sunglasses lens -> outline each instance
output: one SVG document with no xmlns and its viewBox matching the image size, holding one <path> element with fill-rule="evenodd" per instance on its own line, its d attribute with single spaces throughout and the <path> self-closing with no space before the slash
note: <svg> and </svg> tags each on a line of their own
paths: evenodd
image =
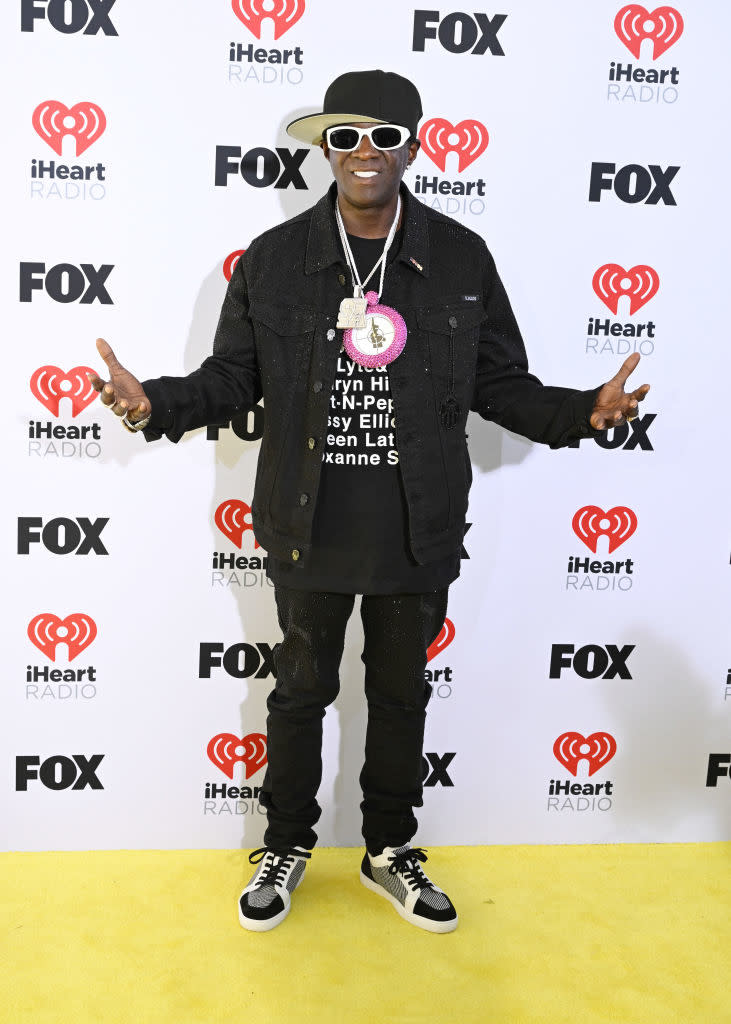
<svg viewBox="0 0 731 1024">
<path fill-rule="evenodd" d="M 359 141 L 359 133 L 355 129 L 344 127 L 340 128 L 330 129 L 327 133 L 327 137 L 329 146 L 334 149 L 347 151 L 355 149 Z"/>
<path fill-rule="evenodd" d="M 354 151 L 358 146 L 363 134 L 368 134 L 376 148 L 382 150 L 398 149 L 408 137 L 408 131 L 396 125 L 383 125 L 374 127 L 366 132 L 349 127 L 338 127 L 327 129 L 326 136 L 328 144 L 332 149 L 344 151 Z"/>
<path fill-rule="evenodd" d="M 371 137 L 375 147 L 382 150 L 386 150 L 399 147 L 402 143 L 402 131 L 398 126 L 387 125 L 377 127 L 372 130 Z"/>
</svg>

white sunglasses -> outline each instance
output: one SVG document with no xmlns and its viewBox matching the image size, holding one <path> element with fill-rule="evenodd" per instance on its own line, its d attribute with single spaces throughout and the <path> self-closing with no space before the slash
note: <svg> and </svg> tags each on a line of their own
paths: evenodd
<svg viewBox="0 0 731 1024">
<path fill-rule="evenodd" d="M 326 129 L 325 133 L 325 140 L 329 148 L 338 151 L 353 151 L 358 148 L 363 137 L 367 136 L 374 147 L 379 150 L 392 150 L 398 148 L 412 136 L 410 130 L 404 127 L 392 124 L 374 125 L 367 128 L 362 128 L 350 126 L 337 126 Z"/>
</svg>

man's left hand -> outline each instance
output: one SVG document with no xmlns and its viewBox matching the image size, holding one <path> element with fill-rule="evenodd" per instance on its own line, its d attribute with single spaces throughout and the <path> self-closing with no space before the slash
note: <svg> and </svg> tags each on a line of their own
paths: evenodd
<svg viewBox="0 0 731 1024">
<path fill-rule="evenodd" d="M 638 412 L 638 403 L 642 401 L 651 388 L 647 383 L 629 393 L 625 393 L 624 386 L 628 378 L 640 361 L 640 354 L 634 353 L 626 359 L 615 376 L 601 388 L 590 417 L 590 424 L 594 429 L 604 430 L 621 425 L 637 416 Z"/>
</svg>

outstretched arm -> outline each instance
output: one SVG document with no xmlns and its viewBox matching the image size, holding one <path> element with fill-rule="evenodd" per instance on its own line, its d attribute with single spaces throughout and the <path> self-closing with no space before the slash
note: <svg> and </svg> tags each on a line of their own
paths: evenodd
<svg viewBox="0 0 731 1024">
<path fill-rule="evenodd" d="M 629 357 L 612 380 L 602 386 L 585 391 L 545 385 L 529 371 L 524 344 L 508 298 L 489 252 L 484 248 L 483 292 L 486 318 L 481 328 L 475 389 L 471 408 L 487 419 L 492 420 L 512 431 L 555 448 L 561 447 L 577 439 L 622 423 L 636 415 L 637 403 L 643 399 L 650 385 L 644 385 L 629 394 L 624 394 L 624 384 L 639 360 L 639 354 Z"/>
<path fill-rule="evenodd" d="M 100 338 L 97 347 L 110 372 L 110 380 L 106 383 L 97 376 L 89 378 L 101 395 L 101 400 L 133 430 L 145 427 L 146 440 L 155 440 L 164 434 L 176 443 L 186 431 L 210 424 L 228 422 L 235 414 L 256 404 L 262 395 L 252 324 L 249 315 L 248 295 L 242 259 L 236 265 L 223 303 L 213 345 L 213 353 L 191 374 L 181 377 L 161 377 L 141 382 L 120 364 L 110 346 Z"/>
</svg>

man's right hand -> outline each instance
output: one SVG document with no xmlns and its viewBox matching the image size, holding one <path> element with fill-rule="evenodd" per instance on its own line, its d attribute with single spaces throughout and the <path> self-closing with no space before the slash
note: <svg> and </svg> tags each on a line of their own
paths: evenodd
<svg viewBox="0 0 731 1024">
<path fill-rule="evenodd" d="M 110 380 L 106 382 L 96 375 L 89 374 L 88 377 L 95 390 L 100 393 L 100 401 L 106 406 L 111 407 L 112 412 L 119 417 L 127 416 L 128 423 L 134 424 L 146 419 L 151 414 L 151 404 L 138 379 L 119 363 L 112 349 L 104 339 L 99 338 L 96 342 L 97 350 L 104 361 L 110 374 Z"/>
</svg>

